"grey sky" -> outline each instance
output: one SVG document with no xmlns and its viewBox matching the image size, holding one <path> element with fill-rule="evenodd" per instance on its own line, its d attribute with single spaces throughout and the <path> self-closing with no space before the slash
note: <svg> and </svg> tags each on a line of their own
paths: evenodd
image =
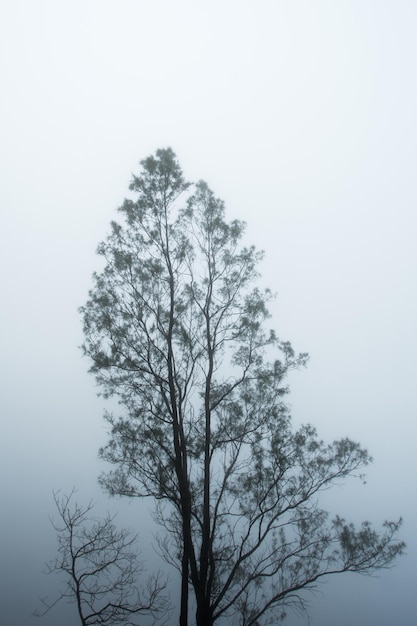
<svg viewBox="0 0 417 626">
<path fill-rule="evenodd" d="M 94 383 L 78 350 L 82 337 L 77 307 L 84 303 L 97 261 L 94 252 L 124 196 L 137 162 L 159 147 L 173 147 L 189 179 L 203 178 L 226 203 L 229 217 L 248 221 L 247 241 L 266 250 L 262 281 L 278 293 L 271 322 L 281 336 L 312 356 L 308 369 L 291 376 L 291 401 L 295 423 L 311 421 L 325 439 L 347 435 L 362 442 L 376 458 L 365 487 L 356 481 L 326 494 L 328 508 L 356 521 L 403 517 L 407 554 L 392 570 L 375 579 L 344 577 L 327 583 L 311 605 L 311 626 L 370 626 L 415 625 L 417 610 L 415 582 L 417 512 L 415 484 L 417 309 L 416 280 L 416 138 L 417 84 L 415 78 L 417 4 L 404 0 L 213 0 L 206 2 L 187 0 L 71 0 L 4 0 L 0 8 L 1 83 L 1 165 L 0 208 L 2 288 L 2 400 L 0 546 L 1 626 L 66 623 L 59 609 L 44 621 L 31 618 L 38 596 L 50 592 L 56 582 L 40 574 L 43 562 L 54 554 L 55 538 L 47 517 L 53 513 L 51 489 L 78 486 L 82 501 L 94 496 L 102 509 L 121 507 L 120 520 L 134 525 L 143 513 L 136 503 L 107 502 L 97 485 L 97 448 L 106 441 L 101 399 L 96 399 Z M 306 616 L 290 616 L 290 626 L 306 626 Z"/>
</svg>

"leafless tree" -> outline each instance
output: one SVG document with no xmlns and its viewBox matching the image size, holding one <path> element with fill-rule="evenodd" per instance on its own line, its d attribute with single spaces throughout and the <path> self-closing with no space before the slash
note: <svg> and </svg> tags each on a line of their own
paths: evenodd
<svg viewBox="0 0 417 626">
<path fill-rule="evenodd" d="M 159 575 L 150 578 L 144 588 L 138 589 L 139 578 L 143 573 L 143 565 L 139 562 L 135 547 L 136 537 L 126 529 L 117 529 L 113 517 L 109 513 L 102 519 L 90 515 L 94 506 L 92 502 L 83 507 L 74 500 L 75 490 L 68 495 L 63 495 L 58 492 L 54 493 L 54 498 L 59 517 L 58 523 L 50 519 L 57 534 L 58 544 L 57 556 L 46 565 L 45 573 L 61 574 L 64 578 L 63 588 L 55 600 L 51 603 L 46 599 L 42 599 L 43 609 L 34 613 L 41 617 L 63 600 L 76 603 L 78 615 L 82 626 L 100 625 L 105 626 L 138 626 L 140 616 L 150 616 L 154 619 L 165 616 L 169 608 L 165 593 L 166 585 Z"/>
</svg>

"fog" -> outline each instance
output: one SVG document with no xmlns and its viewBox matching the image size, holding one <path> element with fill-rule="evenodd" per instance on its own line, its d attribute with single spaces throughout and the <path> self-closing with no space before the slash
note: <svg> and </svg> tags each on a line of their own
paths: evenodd
<svg viewBox="0 0 417 626">
<path fill-rule="evenodd" d="M 189 0 L 54 1 L 4 0 L 0 9 L 1 77 L 1 202 L 2 338 L 0 564 L 1 625 L 8 626 L 74 624 L 73 607 L 59 606 L 41 620 L 31 616 L 43 595 L 53 597 L 59 581 L 42 574 L 43 563 L 55 555 L 56 538 L 47 516 L 54 516 L 52 490 L 78 488 L 81 502 L 95 498 L 98 511 L 119 511 L 118 522 L 139 531 L 144 559 L 153 568 L 151 504 L 106 498 L 96 481 L 105 466 L 97 457 L 98 448 L 106 442 L 105 407 L 78 347 L 83 342 L 78 307 L 85 303 L 93 271 L 99 267 L 95 247 L 105 236 L 139 161 L 160 147 L 172 146 L 189 180 L 203 178 L 225 203 L 228 217 L 247 221 L 247 241 L 266 251 L 261 282 L 277 292 L 271 322 L 278 334 L 311 357 L 308 369 L 291 374 L 289 399 L 295 424 L 312 422 L 324 439 L 347 436 L 364 444 L 375 458 L 364 485 L 354 480 L 325 494 L 323 505 L 355 522 L 368 519 L 378 525 L 385 519 L 405 518 L 401 536 L 407 543 L 407 554 L 375 579 L 349 575 L 329 579 L 310 600 L 309 616 L 290 613 L 286 622 L 291 626 L 414 625 L 417 611 L 415 589 L 416 539 L 416 336 L 416 126 L 417 92 L 415 77 L 417 5 L 408 0 L 327 0 L 193 1 Z"/>
</svg>

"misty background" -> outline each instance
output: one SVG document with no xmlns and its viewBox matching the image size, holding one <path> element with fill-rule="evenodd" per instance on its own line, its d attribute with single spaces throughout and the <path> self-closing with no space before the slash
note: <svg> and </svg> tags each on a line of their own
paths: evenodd
<svg viewBox="0 0 417 626">
<path fill-rule="evenodd" d="M 104 406 L 78 347 L 83 340 L 78 307 L 85 303 L 93 270 L 100 268 L 95 246 L 105 237 L 139 161 L 161 147 L 172 146 L 189 180 L 203 179 L 226 204 L 227 217 L 243 219 L 248 223 L 246 242 L 265 250 L 261 283 L 277 292 L 270 325 L 297 350 L 311 353 L 308 369 L 291 374 L 289 399 L 295 424 L 311 421 L 325 440 L 348 436 L 367 447 L 376 460 L 367 472 L 367 485 L 354 480 L 325 494 L 323 505 L 356 523 L 368 518 L 378 527 L 384 519 L 405 518 L 401 536 L 407 543 L 407 555 L 376 578 L 346 575 L 330 579 L 311 600 L 310 617 L 291 613 L 286 622 L 289 626 L 391 626 L 416 624 L 416 407 L 417 302 L 416 287 L 416 190 L 417 90 L 415 77 L 417 5 L 411 0 L 154 0 L 71 0 L 3 0 L 0 8 L 1 98 L 0 266 L 1 270 L 1 376 L 0 622 L 2 626 L 73 625 L 74 607 L 60 606 L 40 620 L 32 616 L 41 596 L 53 598 L 59 580 L 41 574 L 44 562 L 55 556 L 56 537 L 47 517 L 55 515 L 51 490 L 79 488 L 79 502 L 97 501 L 97 513 L 119 510 L 117 521 L 138 531 L 147 568 L 158 562 L 150 547 L 153 534 L 148 503 L 107 498 L 96 482 L 100 472 L 110 468 L 97 459 L 97 450 L 108 439 L 102 414 Z"/>
</svg>

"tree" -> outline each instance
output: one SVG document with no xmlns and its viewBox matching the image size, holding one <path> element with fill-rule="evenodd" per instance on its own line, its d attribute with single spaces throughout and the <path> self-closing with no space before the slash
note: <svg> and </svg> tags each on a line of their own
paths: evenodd
<svg viewBox="0 0 417 626">
<path fill-rule="evenodd" d="M 46 573 L 64 574 L 65 580 L 64 588 L 52 603 L 42 599 L 44 609 L 35 613 L 39 617 L 44 615 L 52 608 L 65 599 L 76 604 L 81 626 L 91 626 L 95 624 L 113 626 L 124 625 L 136 626 L 139 616 L 151 616 L 156 617 L 168 609 L 167 599 L 164 594 L 165 584 L 161 580 L 159 575 L 150 578 L 146 588 L 139 593 L 137 580 L 143 569 L 137 558 L 134 546 L 137 537 L 125 529 L 118 530 L 114 523 L 114 516 L 107 514 L 104 519 L 93 518 L 89 515 L 93 508 L 93 502 L 84 507 L 73 501 L 74 491 L 69 495 L 53 494 L 60 519 L 58 523 L 51 521 L 58 537 L 58 556 L 46 565 Z"/>
<path fill-rule="evenodd" d="M 239 221 L 226 222 L 223 202 L 216 198 L 205 182 L 187 183 L 172 149 L 163 149 L 142 162 L 142 174 L 133 177 L 130 188 L 134 195 L 119 208 L 124 223 L 112 222 L 109 237 L 97 247 L 105 269 L 94 275 L 94 284 L 83 312 L 85 341 L 83 349 L 105 397 L 116 397 L 122 407 L 120 416 L 105 414 L 111 429 L 109 442 L 100 452 L 102 458 L 115 465 L 115 469 L 99 479 L 110 494 L 155 498 L 157 520 L 164 529 L 163 556 L 181 572 L 180 625 L 187 625 L 189 592 L 192 588 L 198 626 L 210 625 L 224 616 L 242 626 L 275 624 L 292 602 L 304 603 L 302 591 L 313 587 L 325 575 L 349 571 L 368 573 L 391 564 L 404 545 L 395 539 L 400 522 L 387 522 L 382 532 L 375 532 L 367 522 L 358 530 L 338 517 L 333 520 L 318 505 L 318 493 L 370 463 L 370 455 L 357 444 L 345 438 L 328 445 L 319 440 L 313 427 L 307 425 L 294 432 L 285 398 L 287 372 L 306 364 L 307 354 L 295 355 L 291 345 L 266 328 L 271 291 L 256 288 L 257 266 L 263 254 L 241 244 L 245 225 Z"/>
</svg>

